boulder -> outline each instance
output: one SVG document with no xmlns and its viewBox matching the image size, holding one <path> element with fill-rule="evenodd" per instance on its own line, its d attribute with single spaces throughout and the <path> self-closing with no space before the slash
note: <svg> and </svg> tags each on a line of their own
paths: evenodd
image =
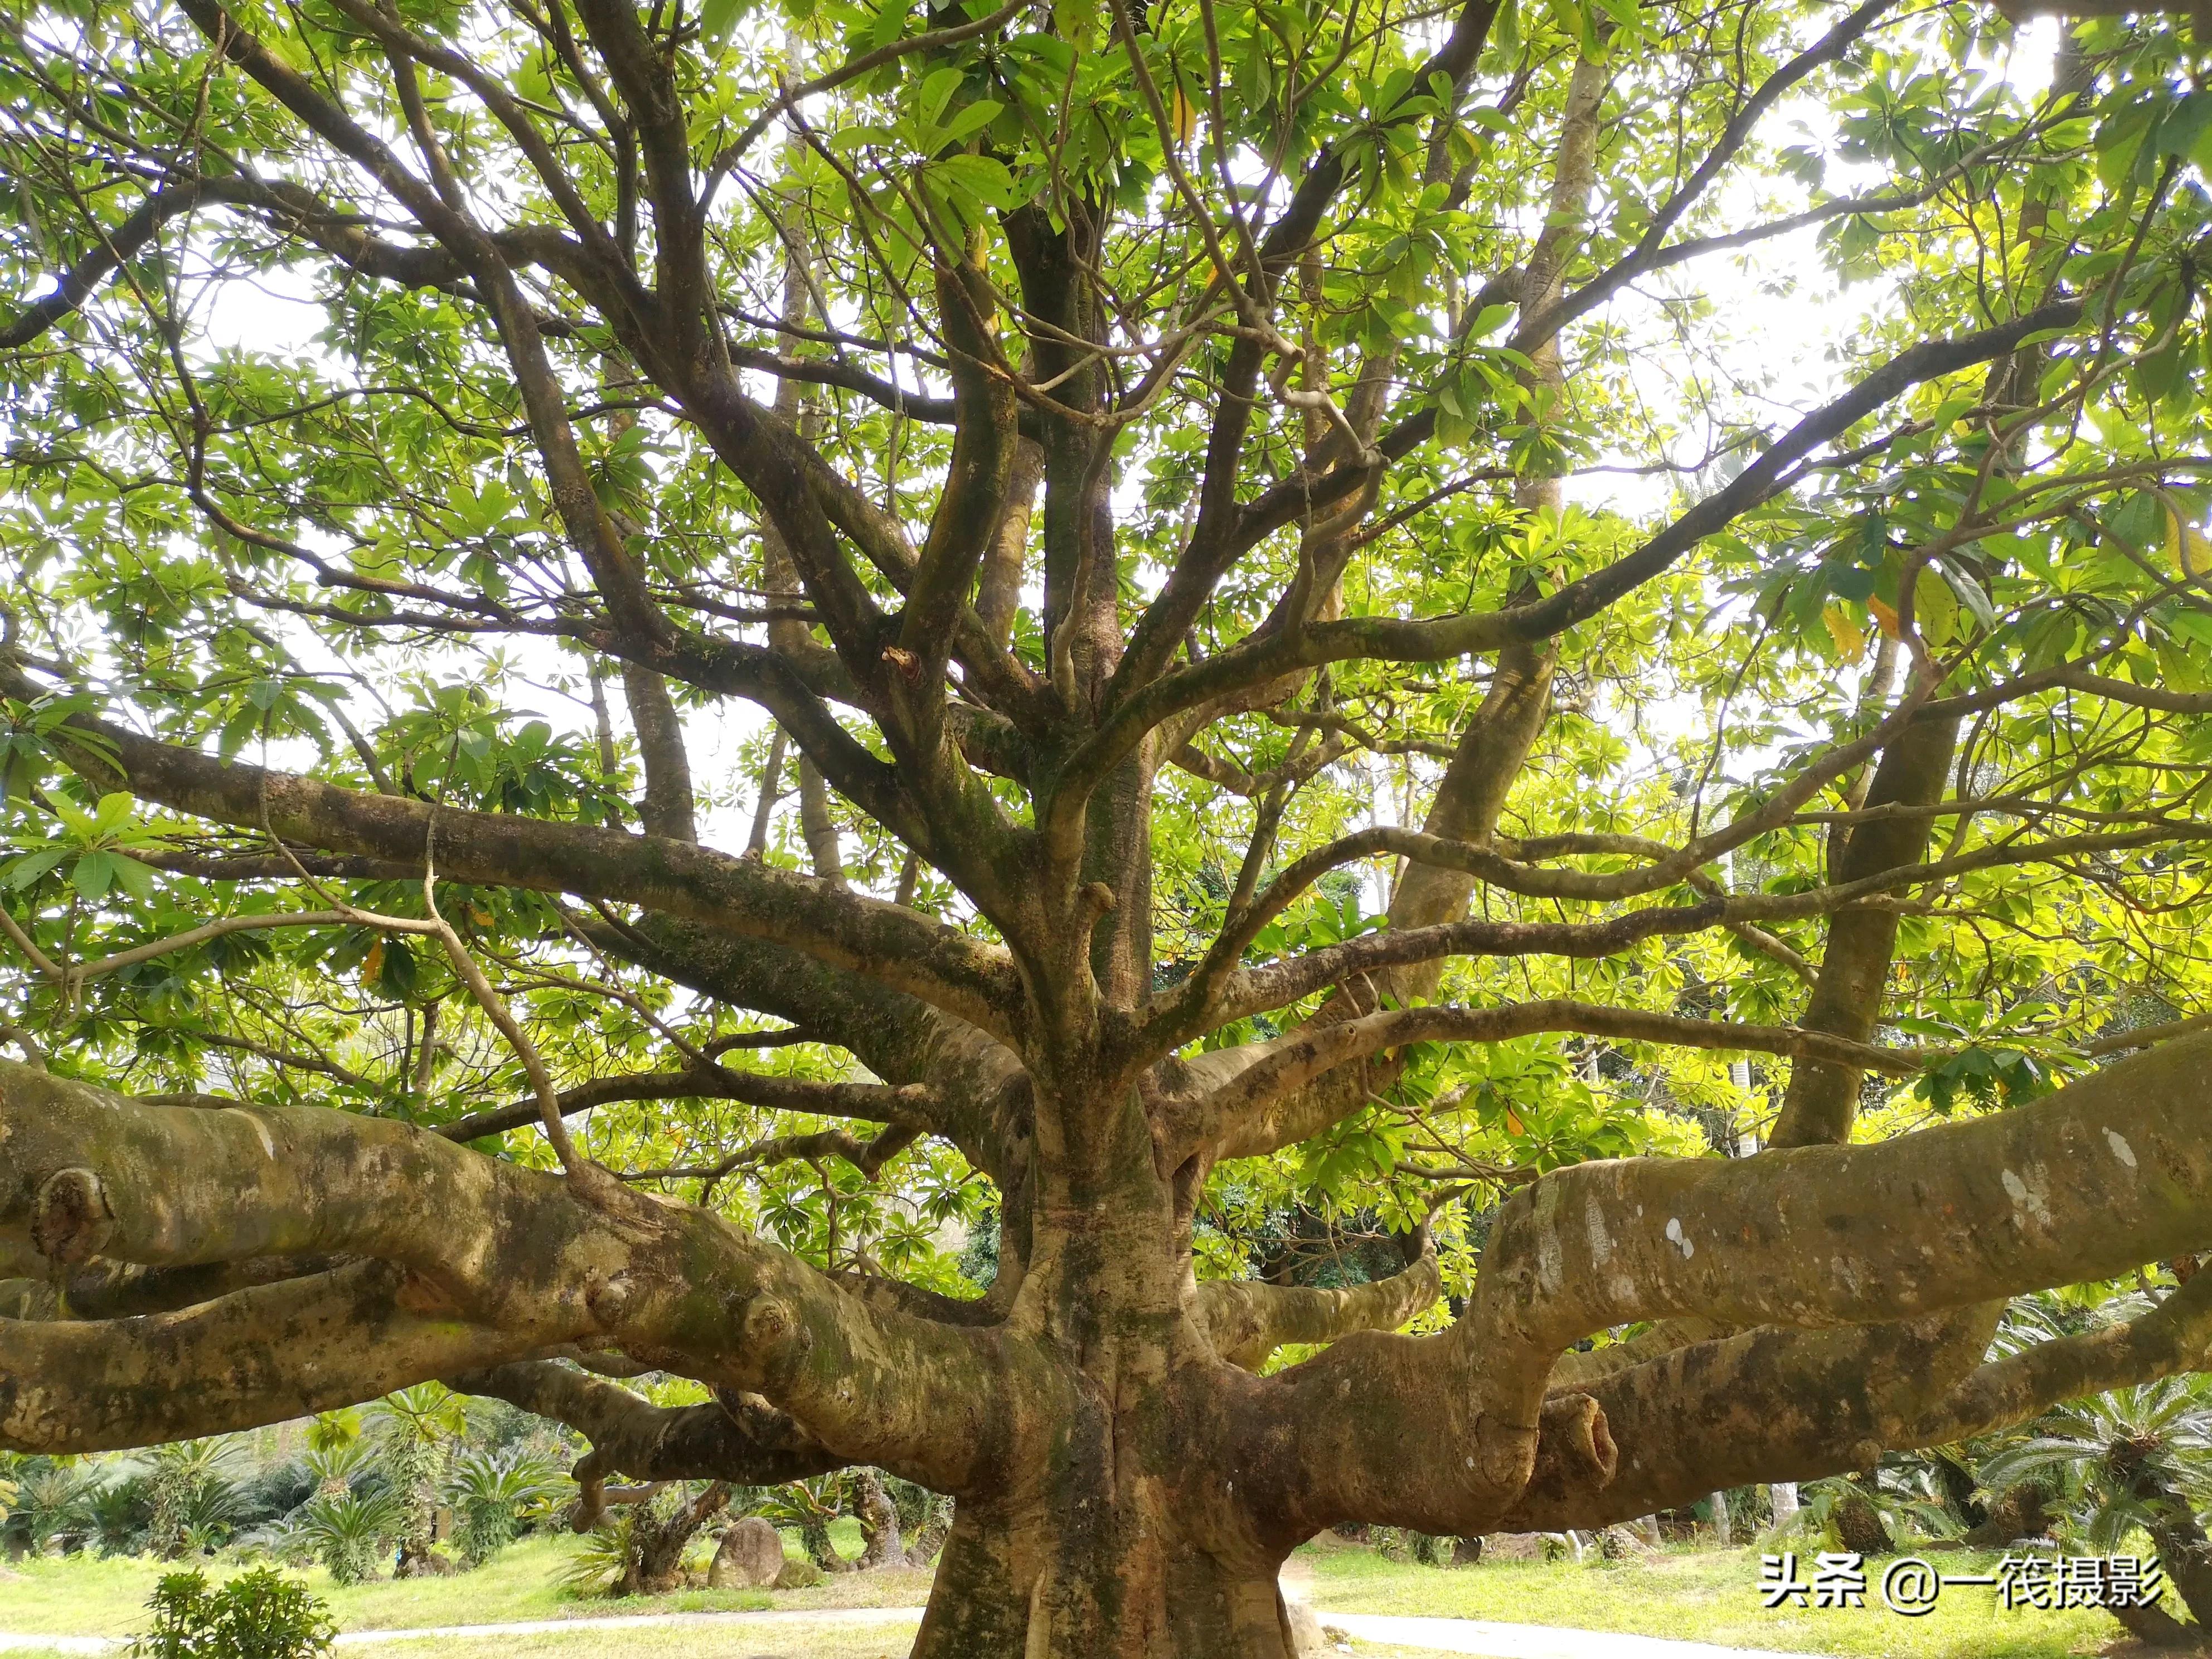
<svg viewBox="0 0 2212 1659">
<path fill-rule="evenodd" d="M 1618 1524 L 1606 1528 L 1598 1537 L 1601 1558 L 1609 1560 L 1649 1557 L 1657 1553 L 1647 1539 L 1626 1526 Z"/>
<path fill-rule="evenodd" d="M 1322 1656 L 1334 1655 L 1334 1648 L 1324 1633 L 1318 1620 L 1311 1608 L 1304 1601 L 1287 1598 L 1283 1604 L 1291 1639 L 1291 1648 L 1297 1659 L 1322 1659 Z"/>
<path fill-rule="evenodd" d="M 452 1561 L 434 1551 L 416 1551 L 403 1547 L 395 1565 L 394 1577 L 398 1579 L 452 1576 L 458 1571 Z"/>
<path fill-rule="evenodd" d="M 724 1530 L 707 1576 L 708 1587 L 720 1589 L 740 1589 L 774 1587 L 787 1564 L 781 1536 L 772 1524 L 760 1516 L 747 1516 L 732 1523 Z"/>
<path fill-rule="evenodd" d="M 1491 1562 L 1538 1561 L 1545 1559 L 1543 1534 L 1536 1533 L 1500 1534 L 1486 1534 L 1480 1541 L 1480 1559 Z"/>
<path fill-rule="evenodd" d="M 793 1589 L 815 1587 L 823 1583 L 825 1576 L 820 1568 L 809 1560 L 787 1559 L 775 1580 L 774 1588 L 780 1589 Z"/>
</svg>

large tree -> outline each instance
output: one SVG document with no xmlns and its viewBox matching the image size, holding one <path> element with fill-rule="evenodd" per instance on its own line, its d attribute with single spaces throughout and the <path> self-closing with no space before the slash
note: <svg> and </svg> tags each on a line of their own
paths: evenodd
<svg viewBox="0 0 2212 1659">
<path fill-rule="evenodd" d="M 1972 6 L 1060 0 L 875 8 L 802 0 L 9 0 L 0 66 L 6 469 L 7 1034 L 30 1062 L 1 1070 L 0 1447 L 58 1453 L 195 1437 L 346 1405 L 431 1377 L 517 1401 L 591 1437 L 586 1476 L 761 1482 L 874 1465 L 957 1500 L 918 1655 L 1281 1658 L 1277 1565 L 1320 1528 L 1359 1520 L 1448 1534 L 1602 1522 L 1743 1483 L 1851 1469 L 2205 1358 L 2212 1273 L 2132 1323 L 1988 1358 L 2006 1299 L 2212 1246 L 2212 1043 L 2197 1024 L 2212 672 L 2205 538 L 2203 92 L 2165 20 L 2023 29 Z M 1331 1286 L 1295 1269 L 1300 1243 L 1356 1233 L 1404 1265 Z M 703 1386 L 660 1404 L 611 1380 L 652 1368 Z"/>
</svg>

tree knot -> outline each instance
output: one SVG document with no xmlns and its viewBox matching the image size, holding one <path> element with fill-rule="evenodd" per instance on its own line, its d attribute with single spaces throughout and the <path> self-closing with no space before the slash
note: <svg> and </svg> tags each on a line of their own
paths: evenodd
<svg viewBox="0 0 2212 1659">
<path fill-rule="evenodd" d="M 95 1172 L 85 1168 L 66 1168 L 51 1175 L 37 1188 L 32 1207 L 30 1231 L 34 1247 L 47 1259 L 59 1265 L 74 1266 L 88 1261 L 100 1250 L 115 1231 L 118 1219 L 102 1183 Z"/>
</svg>

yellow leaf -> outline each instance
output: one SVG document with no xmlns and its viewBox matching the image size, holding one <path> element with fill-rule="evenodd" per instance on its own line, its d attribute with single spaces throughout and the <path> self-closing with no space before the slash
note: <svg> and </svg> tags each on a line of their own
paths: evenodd
<svg viewBox="0 0 2212 1659">
<path fill-rule="evenodd" d="M 1893 639 L 1899 638 L 1899 617 L 1896 610 L 1878 597 L 1869 597 L 1868 603 L 1869 611 L 1877 626 L 1883 634 Z"/>
<path fill-rule="evenodd" d="M 1841 605 L 1830 605 L 1823 611 L 1822 620 L 1841 658 L 1847 662 L 1856 661 L 1863 653 L 1867 635 Z"/>
<path fill-rule="evenodd" d="M 1948 582 L 1934 568 L 1923 567 L 1913 586 L 1916 628 L 1930 646 L 1940 648 L 1950 641 L 1955 632 L 1959 606 L 1957 598 Z"/>
<path fill-rule="evenodd" d="M 1194 135 L 1196 125 L 1196 112 L 1178 85 L 1173 88 L 1170 117 L 1177 144 L 1188 144 Z"/>
<path fill-rule="evenodd" d="M 373 980 L 380 975 L 384 959 L 385 949 L 383 939 L 380 939 L 373 943 L 362 963 L 362 971 L 363 979 Z"/>
<path fill-rule="evenodd" d="M 2199 530 L 2185 521 L 2170 501 L 2166 505 L 2167 523 L 2166 549 L 2168 559 L 2184 578 L 2197 578 L 2212 572 L 2212 545 Z"/>
</svg>

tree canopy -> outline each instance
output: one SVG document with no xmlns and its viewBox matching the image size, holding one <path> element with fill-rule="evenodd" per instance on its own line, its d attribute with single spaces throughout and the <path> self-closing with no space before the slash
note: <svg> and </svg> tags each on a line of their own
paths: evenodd
<svg viewBox="0 0 2212 1659">
<path fill-rule="evenodd" d="M 2008 1297 L 2124 1274 L 2212 1243 L 2203 799 L 2212 760 L 2205 262 L 2212 108 L 2195 49 L 2162 17 L 2018 24 L 1968 4 L 1037 0 L 871 7 L 817 0 L 9 0 L 0 55 L 0 408 L 6 860 L 0 1199 L 0 1447 L 57 1452 L 185 1438 L 348 1405 L 434 1377 L 561 1419 L 593 1442 L 582 1476 L 781 1481 L 866 1464 L 956 1500 L 921 1655 L 1282 1656 L 1276 1564 L 1321 1527 L 1360 1520 L 1459 1534 L 1632 1517 L 1726 1486 L 1850 1470 L 2203 1360 L 2212 1273 L 2114 1327 L 1990 1353 Z M 643 1365 L 696 1382 L 696 1403 L 654 1403 L 615 1381 Z"/>
</svg>

